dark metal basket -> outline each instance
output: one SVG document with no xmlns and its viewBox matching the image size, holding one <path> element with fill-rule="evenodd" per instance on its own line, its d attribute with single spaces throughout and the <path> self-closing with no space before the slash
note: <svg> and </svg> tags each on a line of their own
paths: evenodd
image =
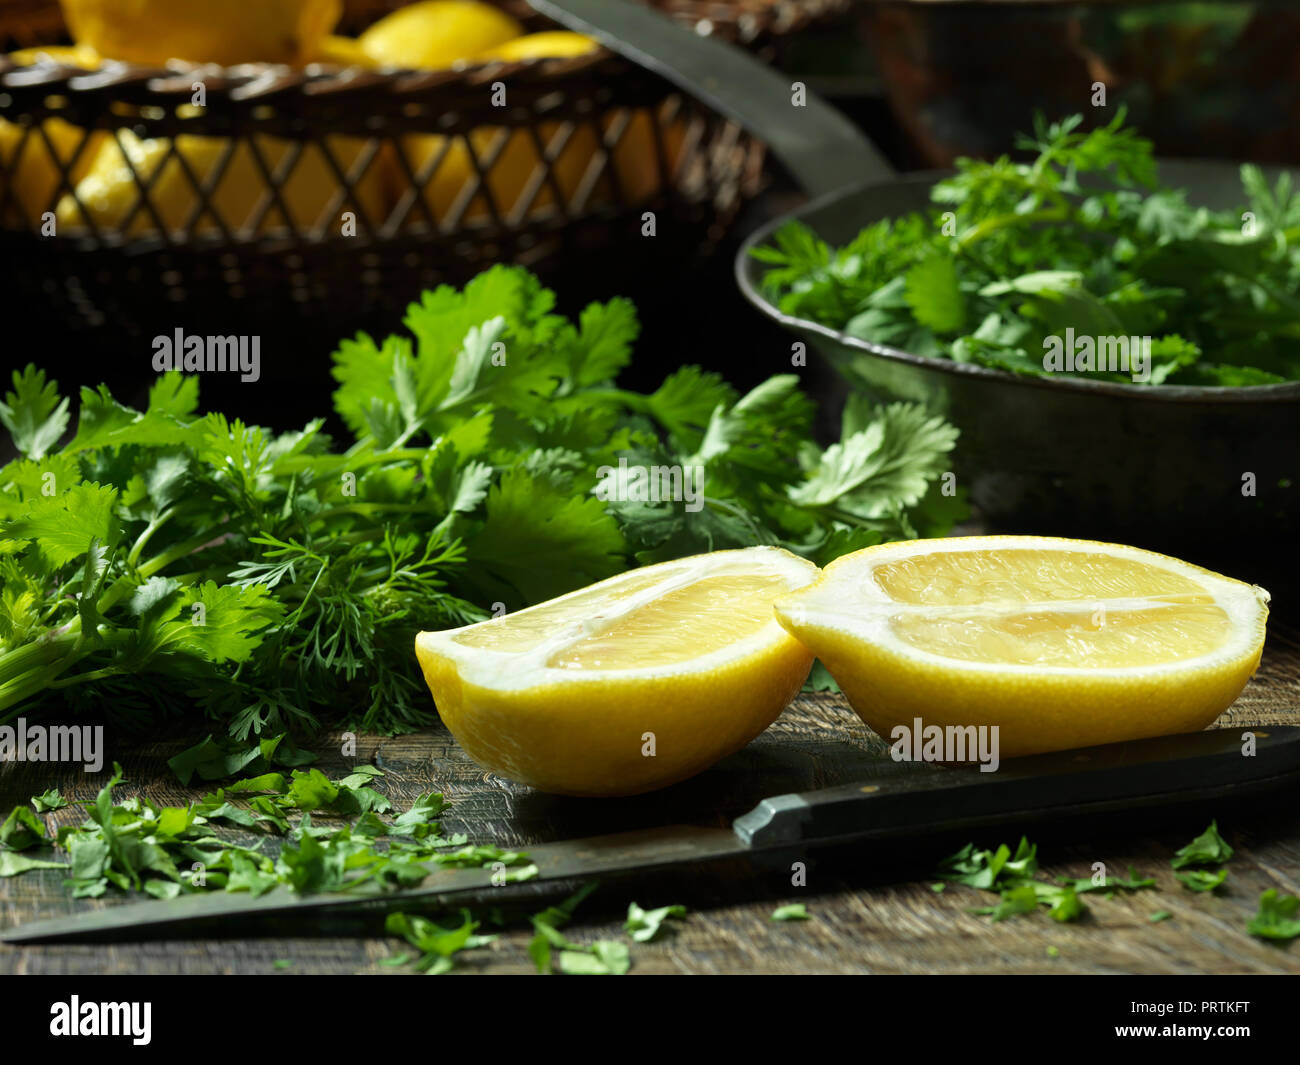
<svg viewBox="0 0 1300 1065">
<path fill-rule="evenodd" d="M 68 323 L 132 330 L 168 304 L 222 312 L 236 305 L 241 316 L 294 313 L 332 321 L 403 306 L 420 290 L 445 281 L 460 282 L 494 262 L 513 261 L 535 266 L 565 252 L 615 251 L 642 237 L 651 211 L 657 239 L 696 245 L 718 237 L 759 183 L 764 153 L 758 140 L 657 77 L 602 49 L 578 57 L 494 63 L 439 71 L 380 71 L 327 65 L 147 68 L 109 61 L 93 71 L 48 60 L 22 67 L 0 57 L 0 118 L 10 125 L 0 149 L 0 234 L 6 298 L 49 305 Z M 842 0 L 745 0 L 739 3 L 656 0 L 678 19 L 756 48 L 844 5 Z M 115 163 L 129 175 L 127 200 L 105 203 L 77 191 L 95 152 L 116 143 Z M 0 38 L 23 44 L 49 39 L 48 4 L 6 0 L 0 4 Z M 350 5 L 343 26 L 357 29 L 397 4 L 375 1 Z M 524 5 L 500 1 L 532 31 L 548 26 Z M 494 106 L 493 93 L 503 87 L 507 106 Z M 201 82 L 205 106 L 190 106 Z"/>
</svg>

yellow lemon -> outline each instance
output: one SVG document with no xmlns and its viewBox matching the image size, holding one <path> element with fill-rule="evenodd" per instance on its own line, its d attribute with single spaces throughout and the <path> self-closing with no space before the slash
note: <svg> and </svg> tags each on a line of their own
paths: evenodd
<svg viewBox="0 0 1300 1065">
<path fill-rule="evenodd" d="M 128 224 L 127 218 L 140 197 L 131 169 L 147 184 L 156 175 L 147 197 L 168 231 L 186 226 L 199 198 L 167 139 L 142 139 L 123 129 L 120 134 L 125 154 L 114 140 L 105 141 L 90 170 L 76 186 L 77 198 L 100 230 L 119 231 L 125 225 L 127 235 L 137 236 L 157 229 L 153 216 L 143 205 Z M 282 186 L 280 194 L 298 231 L 334 224 L 335 217 L 326 213 L 332 206 L 337 183 L 318 147 L 307 143 Z M 240 231 L 251 225 L 262 204 L 266 185 L 248 143 L 240 141 L 232 152 L 210 200 L 229 230 Z M 206 185 L 226 157 L 230 141 L 220 138 L 185 135 L 176 139 L 176 150 L 199 182 Z M 386 213 L 380 160 L 373 161 L 358 185 L 358 198 L 373 225 L 383 220 Z M 282 166 L 293 145 L 279 138 L 259 137 L 256 143 L 268 169 L 274 173 Z M 343 170 L 348 173 L 365 147 L 363 142 L 352 138 L 330 137 L 329 149 Z M 57 217 L 60 227 L 85 225 L 85 220 L 75 201 L 65 194 L 59 205 Z M 284 224 L 278 206 L 272 206 L 256 229 L 261 234 Z M 195 226 L 200 233 L 213 232 L 217 227 L 206 211 Z M 338 206 L 337 213 L 352 209 L 348 202 Z"/>
<path fill-rule="evenodd" d="M 560 58 L 576 56 L 594 52 L 601 47 L 598 42 L 584 35 L 567 31 L 548 31 L 514 38 L 480 52 L 473 57 L 476 61 L 517 61 L 538 58 Z"/>
<path fill-rule="evenodd" d="M 261 0 L 239 3 L 220 0 L 61 0 L 66 23 L 76 43 L 92 47 L 104 58 L 158 66 L 171 59 L 227 65 L 249 62 L 301 63 L 315 53 L 322 39 L 331 31 L 342 13 L 342 0 Z"/>
<path fill-rule="evenodd" d="M 318 62 L 346 67 L 353 66 L 364 68 L 372 68 L 377 65 L 356 39 L 344 36 L 331 35 L 324 38 L 311 58 L 311 62 Z"/>
<path fill-rule="evenodd" d="M 612 112 L 601 117 L 601 136 L 588 123 L 572 129 L 564 140 L 560 122 L 541 122 L 536 131 L 551 162 L 552 180 L 543 177 L 542 158 L 532 134 L 525 130 L 508 131 L 500 127 L 480 127 L 470 132 L 468 147 L 464 137 L 412 136 L 401 139 L 412 173 L 420 179 L 431 166 L 435 167 L 424 189 L 425 202 L 440 225 L 468 195 L 470 202 L 461 219 L 474 223 L 491 213 L 469 149 L 487 171 L 486 183 L 501 216 L 523 212 L 524 217 L 554 206 L 556 186 L 566 207 L 572 208 L 603 139 L 624 117 Z M 650 199 L 664 185 L 654 143 L 653 113 L 647 109 L 637 109 L 626 122 L 612 154 L 613 169 L 625 203 L 638 204 Z M 683 121 L 660 122 L 669 175 L 679 159 L 685 133 Z M 608 174 L 599 178 L 588 203 L 608 201 L 611 197 Z M 394 169 L 393 200 L 410 186 L 404 172 Z M 412 209 L 408 219 L 423 220 L 418 210 Z M 520 202 L 528 199 L 526 211 Z"/>
<path fill-rule="evenodd" d="M 10 183 L 12 201 L 5 215 L 5 225 L 30 225 L 38 222 L 40 214 L 51 208 L 59 185 L 59 162 L 72 164 L 70 179 L 75 184 L 90 169 L 104 134 L 92 132 L 90 142 L 76 155 L 84 135 L 82 130 L 60 119 L 47 119 L 42 124 L 49 146 L 36 129 L 24 139 L 22 127 L 0 119 L 0 160 L 5 176 L 0 178 L 0 201 L 4 201 L 4 182 Z"/>
<path fill-rule="evenodd" d="M 816 579 L 814 565 L 774 547 L 712 553 L 635 570 L 517 613 L 455 630 L 419 633 L 415 651 L 442 719 L 466 752 L 486 769 L 544 791 L 585 796 L 631 795 L 689 778 L 748 743 L 771 724 L 802 686 L 811 666 L 812 656 L 774 621 L 772 601 Z"/>
<path fill-rule="evenodd" d="M 86 45 L 63 46 L 59 45 L 42 45 L 13 51 L 8 57 L 22 65 L 36 64 L 43 59 L 89 69 L 98 68 L 101 59 L 95 49 Z"/>
<path fill-rule="evenodd" d="M 898 725 L 913 731 L 915 719 L 939 727 L 997 726 L 1000 755 L 1006 757 L 1203 729 L 1234 701 L 1258 666 L 1265 634 L 1268 595 L 1261 589 L 1172 558 L 1132 547 L 1047 537 L 997 536 L 895 543 L 867 549 L 833 561 L 815 584 L 776 603 L 780 622 L 824 662 L 861 718 L 886 740 Z"/>
<path fill-rule="evenodd" d="M 503 11 L 489 4 L 459 0 L 425 0 L 400 8 L 370 26 L 357 40 L 360 46 L 378 65 L 414 69 L 442 69 L 522 34 L 523 26 Z"/>
</svg>

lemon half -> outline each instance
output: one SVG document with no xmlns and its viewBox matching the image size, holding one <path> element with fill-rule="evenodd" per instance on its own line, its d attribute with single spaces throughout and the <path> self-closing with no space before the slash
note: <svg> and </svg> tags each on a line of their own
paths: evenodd
<svg viewBox="0 0 1300 1065">
<path fill-rule="evenodd" d="M 775 612 L 783 625 L 822 659 L 860 717 L 884 738 L 897 726 L 998 726 L 1001 757 L 1007 757 L 1203 729 L 1235 700 L 1259 664 L 1265 634 L 1268 594 L 1256 587 L 1160 554 L 1113 544 L 1030 536 L 993 536 L 893 543 L 856 552 L 830 564 L 816 583 L 778 602 Z"/>
<path fill-rule="evenodd" d="M 772 601 L 814 581 L 818 571 L 813 564 L 776 548 L 763 547 L 713 553 L 637 569 L 520 612 L 454 630 L 418 634 L 416 653 L 444 723 L 474 761 L 500 775 L 554 793 L 591 796 L 636 794 L 686 779 L 747 744 L 773 721 L 801 688 L 811 667 L 812 655 L 774 620 Z"/>
</svg>

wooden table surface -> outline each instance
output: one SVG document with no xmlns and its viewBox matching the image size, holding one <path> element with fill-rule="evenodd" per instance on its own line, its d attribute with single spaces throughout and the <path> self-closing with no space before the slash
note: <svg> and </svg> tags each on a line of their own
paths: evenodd
<svg viewBox="0 0 1300 1065">
<path fill-rule="evenodd" d="M 1057 924 L 1042 911 L 996 924 L 966 911 L 995 897 L 953 884 L 940 894 L 932 890 L 934 864 L 953 849 L 951 841 L 929 840 L 809 860 L 807 887 L 791 887 L 789 864 L 728 867 L 605 883 L 582 907 L 568 934 L 574 939 L 623 938 L 621 923 L 630 899 L 646 907 L 683 902 L 690 915 L 658 942 L 631 945 L 634 973 L 1300 973 L 1300 942 L 1281 946 L 1253 938 L 1244 931 L 1264 888 L 1300 895 L 1300 821 L 1293 793 L 1261 804 L 1212 811 L 1235 850 L 1225 891 L 1195 895 L 1175 882 L 1168 862 L 1174 851 L 1206 827 L 1206 812 L 1180 814 L 1158 826 L 1141 810 L 1104 824 L 1072 822 L 1035 833 L 1045 874 L 1084 877 L 1098 860 L 1121 876 L 1131 867 L 1156 879 L 1159 890 L 1088 898 L 1089 914 L 1077 923 Z M 446 831 L 465 831 L 472 841 L 515 846 L 678 821 L 721 824 L 765 796 L 861 778 L 886 749 L 837 696 L 802 696 L 754 744 L 692 781 L 649 796 L 617 800 L 579 800 L 542 795 L 486 774 L 469 761 L 441 725 L 402 737 L 359 736 L 356 760 L 338 755 L 337 737 L 318 739 L 319 767 L 336 777 L 358 762 L 378 763 L 388 775 L 379 783 L 400 811 L 422 791 L 442 790 L 454 803 L 443 818 Z M 392 973 L 410 971 L 379 964 L 405 946 L 382 932 L 382 919 L 370 915 L 358 923 L 278 924 L 273 933 L 255 938 L 235 927 L 223 938 L 87 945 L 0 947 L 0 973 Z M 1300 630 L 1273 625 L 1259 674 L 1215 727 L 1300 723 Z M 165 761 L 195 738 L 143 742 L 109 734 L 106 745 L 129 776 L 116 799 L 141 791 L 159 803 L 182 804 L 209 789 L 179 787 Z M 64 895 L 58 870 L 0 880 L 0 927 L 121 902 L 121 898 L 72 902 Z M 0 766 L 0 811 L 56 785 L 71 799 L 90 799 L 108 777 L 70 768 L 8 762 Z M 460 973 L 533 973 L 526 949 L 532 931 L 522 922 L 507 927 L 492 945 L 458 956 Z M 775 906 L 803 901 L 812 919 L 784 924 L 769 920 Z M 1017 840 L 1008 829 L 974 836 L 982 847 Z M 80 819 L 77 808 L 47 815 L 50 828 Z M 1169 910 L 1173 918 L 1152 924 L 1149 914 Z"/>
</svg>

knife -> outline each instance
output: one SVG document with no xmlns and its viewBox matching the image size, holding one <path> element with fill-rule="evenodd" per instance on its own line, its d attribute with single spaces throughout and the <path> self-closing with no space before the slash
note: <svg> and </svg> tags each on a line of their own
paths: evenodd
<svg viewBox="0 0 1300 1065">
<path fill-rule="evenodd" d="M 532 8 L 570 30 L 593 37 L 613 51 L 660 76 L 759 137 L 792 175 L 809 198 L 816 198 L 864 183 L 870 176 L 894 177 L 894 169 L 848 118 L 812 93 L 806 93 L 798 106 L 793 105 L 791 77 L 761 63 L 753 55 L 721 39 L 695 34 L 646 3 L 626 0 L 526 0 Z"/>
<path fill-rule="evenodd" d="M 983 773 L 974 768 L 895 762 L 887 758 L 855 784 L 765 798 L 728 828 L 678 825 L 552 843 L 526 848 L 538 875 L 517 887 L 552 889 L 577 879 L 605 878 L 784 852 L 802 854 L 832 846 L 935 834 L 1012 822 L 1016 824 L 1256 795 L 1300 785 L 1300 726 L 1267 726 L 1183 734 L 1005 760 L 996 772 Z M 23 925 L 0 934 L 0 942 L 21 943 L 115 939 L 140 940 L 197 924 L 256 918 L 324 915 L 346 909 L 379 912 L 492 898 L 499 902 L 508 889 L 493 884 L 492 870 L 433 867 L 421 885 L 392 891 L 301 896 L 281 887 L 259 897 L 220 892 L 122 905 Z"/>
</svg>

